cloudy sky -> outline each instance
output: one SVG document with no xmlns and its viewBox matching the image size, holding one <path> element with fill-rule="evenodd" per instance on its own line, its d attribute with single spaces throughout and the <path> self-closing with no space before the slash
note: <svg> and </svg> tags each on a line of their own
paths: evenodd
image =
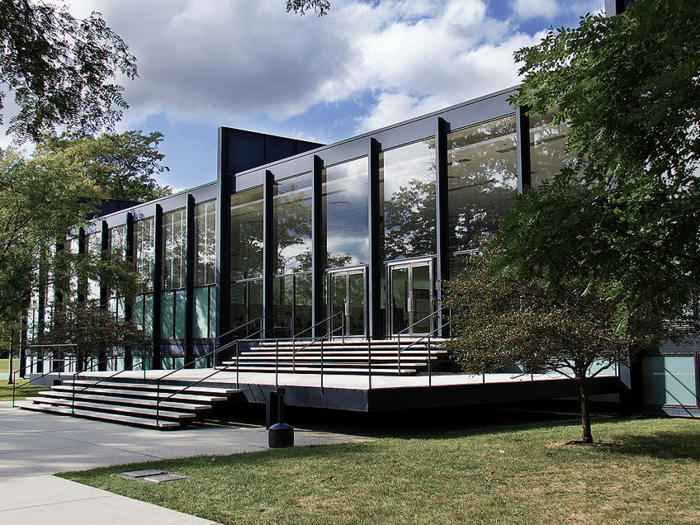
<svg viewBox="0 0 700 525">
<path fill-rule="evenodd" d="M 127 102 L 131 105 L 118 129 L 161 130 L 166 136 L 161 148 L 172 171 L 159 181 L 180 190 L 216 179 L 217 127 L 222 125 L 329 143 L 517 84 L 519 76 L 511 54 L 520 47 L 536 43 L 550 26 L 574 26 L 581 15 L 603 9 L 604 0 L 331 0 L 331 13 L 321 19 L 311 14 L 301 17 L 285 12 L 285 0 L 65 0 L 74 14 L 83 17 L 94 11 L 101 12 L 108 25 L 126 41 L 138 59 L 139 79 L 125 82 Z"/>
</svg>

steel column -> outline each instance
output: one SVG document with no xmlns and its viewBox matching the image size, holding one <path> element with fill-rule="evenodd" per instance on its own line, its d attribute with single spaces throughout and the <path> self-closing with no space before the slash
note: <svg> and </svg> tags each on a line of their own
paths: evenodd
<svg viewBox="0 0 700 525">
<path fill-rule="evenodd" d="M 381 147 L 380 143 L 374 138 L 370 138 L 368 145 L 368 155 L 369 179 L 368 204 L 369 246 L 370 250 L 367 280 L 367 321 L 368 339 L 383 339 L 381 312 L 381 277 L 380 240 L 383 232 L 380 223 L 380 204 L 379 165 L 379 154 Z"/>
<path fill-rule="evenodd" d="M 518 179 L 518 194 L 522 193 L 526 188 L 531 187 L 531 156 L 530 149 L 529 124 L 528 107 L 518 107 L 516 111 L 516 139 Z"/>
<path fill-rule="evenodd" d="M 262 326 L 263 330 L 262 337 L 265 338 L 273 331 L 271 329 L 273 325 L 272 317 L 273 309 L 273 284 L 275 268 L 276 250 L 274 235 L 274 187 L 275 185 L 273 173 L 266 169 L 263 184 L 263 271 Z"/>
</svg>

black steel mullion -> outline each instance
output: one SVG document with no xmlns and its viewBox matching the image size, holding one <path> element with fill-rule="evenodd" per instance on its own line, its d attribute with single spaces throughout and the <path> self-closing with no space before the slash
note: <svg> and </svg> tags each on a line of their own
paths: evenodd
<svg viewBox="0 0 700 525">
<path fill-rule="evenodd" d="M 437 307 L 441 308 L 443 300 L 443 284 L 449 280 L 450 252 L 449 241 L 450 237 L 448 187 L 447 145 L 448 123 L 439 116 L 436 120 L 435 139 L 436 161 L 436 230 L 437 234 L 436 245 L 437 256 L 436 265 L 436 277 Z M 441 314 L 437 320 L 440 327 L 443 323 Z M 441 336 L 448 335 L 441 332 Z"/>
<path fill-rule="evenodd" d="M 109 230 L 107 221 L 102 220 L 101 223 L 101 257 L 108 253 L 109 249 Z M 108 287 L 105 286 L 102 278 L 100 276 L 100 306 L 105 309 L 106 309 L 108 305 L 109 291 Z"/>
<path fill-rule="evenodd" d="M 262 314 L 263 338 L 268 337 L 268 332 L 272 333 L 272 322 L 270 318 L 272 317 L 274 300 L 273 292 L 276 248 L 274 238 L 274 174 L 270 171 L 266 169 L 263 186 L 263 283 Z"/>
<path fill-rule="evenodd" d="M 154 348 L 154 369 L 162 369 L 161 350 L 159 345 L 162 339 L 161 329 L 162 301 L 161 295 L 163 289 L 162 282 L 164 254 L 163 231 L 163 210 L 161 205 L 156 203 L 154 217 L 154 263 L 152 287 L 153 291 L 153 325 L 152 329 Z"/>
<path fill-rule="evenodd" d="M 219 128 L 219 140 L 218 145 L 219 153 L 217 171 L 218 195 L 216 211 L 216 269 L 215 273 L 217 320 L 216 324 L 217 336 L 230 331 L 230 278 L 231 224 L 231 194 L 235 192 L 235 176 L 227 171 L 230 165 L 229 152 L 229 135 L 224 128 Z"/>
<path fill-rule="evenodd" d="M 312 327 L 312 336 L 315 337 L 323 333 L 323 326 L 315 326 L 325 318 L 325 306 L 323 300 L 323 282 L 326 258 L 325 226 L 323 222 L 323 160 L 318 156 L 314 154 L 312 172 Z"/>
<path fill-rule="evenodd" d="M 194 329 L 193 325 L 194 321 L 194 289 L 196 270 L 196 244 L 197 240 L 196 236 L 195 225 L 196 203 L 193 195 L 188 194 L 186 208 L 186 248 L 185 271 L 185 361 L 188 365 L 194 357 L 194 344 L 193 335 Z"/>
<path fill-rule="evenodd" d="M 381 333 L 381 276 L 380 239 L 382 232 L 380 226 L 380 210 L 379 157 L 381 146 L 376 139 L 370 137 L 368 147 L 368 163 L 369 167 L 368 180 L 369 247 L 370 251 L 366 290 L 368 294 L 365 314 L 367 321 L 366 326 L 368 338 L 373 339 L 380 339 L 385 335 Z"/>
<path fill-rule="evenodd" d="M 522 193 L 527 188 L 531 187 L 531 168 L 530 131 L 530 120 L 528 115 L 529 107 L 517 107 L 516 114 L 516 145 L 518 178 L 518 194 Z"/>
</svg>

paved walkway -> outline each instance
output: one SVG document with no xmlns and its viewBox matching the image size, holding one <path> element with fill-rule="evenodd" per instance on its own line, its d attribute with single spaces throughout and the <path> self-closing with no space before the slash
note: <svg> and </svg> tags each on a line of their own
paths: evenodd
<svg viewBox="0 0 700 525">
<path fill-rule="evenodd" d="M 221 455 L 267 449 L 267 437 L 264 427 L 249 425 L 210 425 L 166 432 L 124 426 L 75 418 L 35 413 L 12 408 L 9 402 L 0 402 L 0 523 L 90 525 L 97 523 L 104 525 L 147 523 L 168 523 L 172 525 L 203 525 L 211 522 L 55 477 L 52 473 L 161 459 L 203 455 Z M 295 444 L 302 445 L 359 441 L 367 438 L 312 431 L 296 431 Z"/>
</svg>

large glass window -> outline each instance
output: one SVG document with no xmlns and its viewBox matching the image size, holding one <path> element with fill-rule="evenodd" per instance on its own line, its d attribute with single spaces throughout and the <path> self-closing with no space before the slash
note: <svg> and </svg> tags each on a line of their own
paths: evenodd
<svg viewBox="0 0 700 525">
<path fill-rule="evenodd" d="M 231 218 L 231 276 L 233 281 L 258 277 L 262 277 L 263 247 L 263 191 L 261 186 L 232 195 Z"/>
<path fill-rule="evenodd" d="M 135 222 L 134 229 L 135 268 L 137 273 L 137 295 L 135 299 L 132 314 L 133 321 L 143 330 L 146 337 L 153 337 L 153 280 L 155 265 L 155 222 L 153 217 Z"/>
<path fill-rule="evenodd" d="M 565 167 L 575 163 L 575 157 L 567 152 L 566 132 L 568 128 L 568 124 L 559 124 L 552 127 L 553 113 L 549 112 L 545 116 L 534 115 L 530 117 L 531 178 L 532 187 L 536 188 L 546 180 L 551 180 Z"/>
<path fill-rule="evenodd" d="M 695 356 L 643 356 L 642 361 L 643 385 L 643 403 L 656 405 L 697 406 Z"/>
<path fill-rule="evenodd" d="M 515 115 L 501 118 L 449 133 L 447 142 L 448 154 L 448 182 L 449 248 L 452 255 L 475 247 L 474 238 L 485 235 L 497 229 L 499 219 L 507 214 L 515 199 L 517 192 L 517 181 L 516 128 Z M 461 259 L 453 257 L 453 261 Z"/>
<path fill-rule="evenodd" d="M 276 247 L 276 274 L 283 274 L 298 271 L 307 271 L 311 269 L 311 190 L 312 180 L 310 172 L 292 177 L 276 183 L 274 187 L 274 232 L 273 241 Z"/>
<path fill-rule="evenodd" d="M 163 215 L 163 292 L 161 296 L 161 339 L 185 339 L 185 256 L 187 245 L 186 210 L 180 209 Z"/>
<path fill-rule="evenodd" d="M 116 261 L 123 261 L 126 257 L 126 225 L 111 228 L 108 232 L 108 247 L 110 256 Z M 119 295 L 113 286 L 109 291 L 109 296 L 107 306 L 109 311 L 115 315 L 118 320 L 125 320 L 125 298 Z"/>
<path fill-rule="evenodd" d="M 435 193 L 436 176 L 434 138 L 425 140 L 382 152 L 379 157 L 380 205 L 380 221 L 383 225 L 383 234 L 380 245 L 382 261 L 436 254 L 436 216 Z"/>
<path fill-rule="evenodd" d="M 195 286 L 201 286 L 215 283 L 216 254 L 216 201 L 212 201 L 195 206 L 196 255 L 196 273 Z"/>
<path fill-rule="evenodd" d="M 334 268 L 354 266 L 369 263 L 368 214 L 368 165 L 367 156 L 358 159 L 323 169 L 323 206 L 327 260 L 326 268 Z"/>
<path fill-rule="evenodd" d="M 216 257 L 216 200 L 196 205 L 195 210 L 196 251 L 196 267 L 194 297 L 193 337 L 198 340 L 215 337 L 216 313 L 216 289 L 214 285 L 215 281 Z"/>
<path fill-rule="evenodd" d="M 100 298 L 100 282 L 95 273 L 96 269 L 101 257 L 102 248 L 101 239 L 101 232 L 89 234 L 85 236 L 86 248 L 86 252 L 89 258 L 89 269 L 87 283 L 87 301 L 98 301 Z"/>
<path fill-rule="evenodd" d="M 136 271 L 138 275 L 137 292 L 142 293 L 151 292 L 153 289 L 153 279 L 155 263 L 155 235 L 154 228 L 155 226 L 154 217 L 135 222 L 134 232 L 135 262 Z"/>
</svg>

